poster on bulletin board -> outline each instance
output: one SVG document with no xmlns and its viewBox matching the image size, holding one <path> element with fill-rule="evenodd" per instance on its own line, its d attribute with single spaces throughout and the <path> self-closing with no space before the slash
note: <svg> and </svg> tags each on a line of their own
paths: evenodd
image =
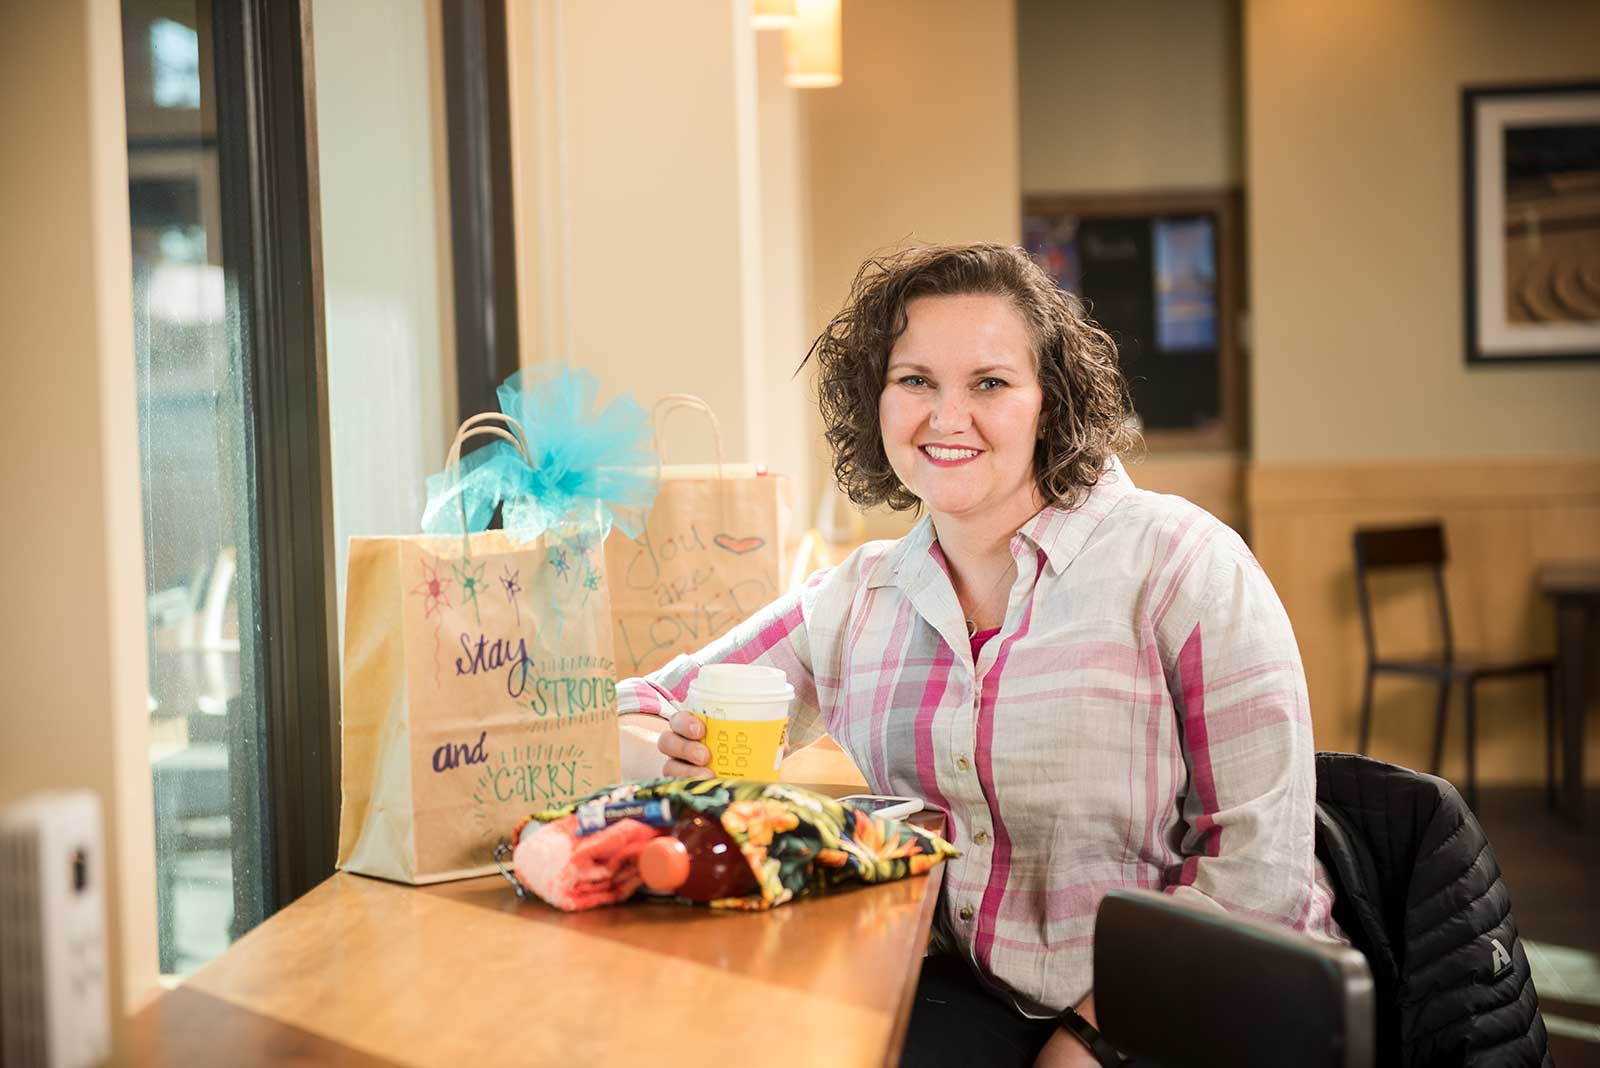
<svg viewBox="0 0 1600 1068">
<path fill-rule="evenodd" d="M 1035 260 L 1062 288 L 1082 299 L 1091 318 L 1114 338 L 1144 439 L 1153 447 L 1229 447 L 1241 439 L 1242 410 L 1236 334 L 1238 303 L 1235 193 L 1184 193 L 1167 195 L 1079 196 L 1030 196 L 1024 200 L 1024 244 Z"/>
</svg>

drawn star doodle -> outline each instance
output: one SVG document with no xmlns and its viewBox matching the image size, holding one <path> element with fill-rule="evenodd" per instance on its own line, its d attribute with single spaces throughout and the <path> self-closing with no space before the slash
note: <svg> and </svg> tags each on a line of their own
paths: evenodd
<svg viewBox="0 0 1600 1068">
<path fill-rule="evenodd" d="M 582 548 L 580 539 L 575 539 L 570 533 L 560 532 L 555 535 L 559 540 L 561 547 L 552 551 L 561 555 L 562 563 L 558 568 L 559 577 L 568 585 L 569 596 L 572 592 L 583 592 L 583 598 L 577 603 L 582 604 L 587 602 L 587 593 L 583 591 L 583 576 L 593 566 Z"/>
<path fill-rule="evenodd" d="M 552 547 L 549 554 L 549 564 L 555 568 L 559 575 L 565 577 L 569 569 L 569 563 L 566 550 L 559 547 Z"/>
<path fill-rule="evenodd" d="M 481 613 L 478 600 L 479 594 L 485 587 L 484 571 L 487 565 L 480 562 L 474 566 L 470 558 L 452 562 L 452 568 L 461 587 L 463 607 L 470 601 L 474 610 L 476 620 L 481 626 Z"/>
<path fill-rule="evenodd" d="M 590 568 L 585 575 L 584 582 L 585 588 L 592 591 L 598 589 L 600 581 L 598 572 Z"/>
<path fill-rule="evenodd" d="M 516 598 L 516 594 L 523 591 L 519 581 L 519 571 L 512 569 L 509 564 L 503 566 L 503 573 L 499 580 L 501 586 L 504 590 L 508 599 L 513 605 L 516 612 L 517 624 L 520 630 L 520 605 Z"/>
</svg>

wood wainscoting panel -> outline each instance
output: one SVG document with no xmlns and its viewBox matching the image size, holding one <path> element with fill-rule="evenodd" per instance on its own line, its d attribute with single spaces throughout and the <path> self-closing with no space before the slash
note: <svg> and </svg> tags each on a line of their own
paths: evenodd
<svg viewBox="0 0 1600 1068">
<path fill-rule="evenodd" d="M 1538 566 L 1551 561 L 1600 558 L 1600 459 L 1487 459 L 1480 461 L 1252 465 L 1248 481 L 1251 546 L 1276 587 L 1294 626 L 1306 668 L 1318 749 L 1353 750 L 1357 741 L 1365 657 L 1354 582 L 1352 535 L 1358 526 L 1401 525 L 1438 519 L 1444 524 L 1448 551 L 1447 587 L 1457 650 L 1498 655 L 1553 655 L 1553 608 L 1535 589 Z M 1478 691 L 1478 774 L 1480 783 L 1540 783 L 1544 778 L 1543 705 L 1537 679 L 1482 682 Z M 1434 694 L 1431 684 L 1380 676 L 1377 684 L 1370 756 L 1425 770 L 1430 760 Z M 1386 654 L 1436 649 L 1437 633 L 1423 589 L 1413 583 L 1387 582 L 1373 591 L 1380 650 Z M 1442 774 L 1455 781 L 1465 772 L 1460 691 L 1453 694 Z M 1600 781 L 1600 729 L 1592 722 L 1587 733 L 1586 773 L 1589 783 Z"/>
<path fill-rule="evenodd" d="M 1248 514 L 1246 506 L 1246 462 L 1242 453 L 1227 451 L 1191 453 L 1153 452 L 1124 457 L 1124 463 L 1134 484 L 1144 490 L 1183 497 L 1220 519 L 1246 537 Z"/>
</svg>

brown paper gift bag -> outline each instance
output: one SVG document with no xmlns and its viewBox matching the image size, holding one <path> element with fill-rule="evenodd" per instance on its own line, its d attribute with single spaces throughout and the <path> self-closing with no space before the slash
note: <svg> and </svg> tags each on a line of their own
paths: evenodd
<svg viewBox="0 0 1600 1068">
<path fill-rule="evenodd" d="M 661 667 L 677 655 L 700 649 L 776 598 L 783 590 L 783 539 L 788 511 L 785 480 L 752 466 L 724 464 L 720 431 L 714 412 L 702 399 L 686 394 L 668 394 L 655 405 L 657 452 L 661 456 L 661 428 L 667 415 L 682 408 L 700 411 L 710 419 L 716 444 L 716 465 L 663 466 L 656 496 L 642 534 L 636 540 L 614 531 L 606 543 L 606 564 L 610 583 L 618 677 L 636 677 Z"/>
<path fill-rule="evenodd" d="M 458 536 L 353 537 L 349 556 L 342 690 L 342 800 L 338 867 L 416 885 L 492 873 L 494 848 L 522 817 L 617 781 L 619 775 L 615 677 L 610 610 L 599 528 L 554 529 L 525 542 L 501 530 Z M 462 440 L 478 432 L 500 436 L 527 452 L 515 419 L 479 415 L 461 426 L 446 466 L 457 467 Z M 488 418 L 503 420 L 512 430 L 473 425 Z"/>
</svg>

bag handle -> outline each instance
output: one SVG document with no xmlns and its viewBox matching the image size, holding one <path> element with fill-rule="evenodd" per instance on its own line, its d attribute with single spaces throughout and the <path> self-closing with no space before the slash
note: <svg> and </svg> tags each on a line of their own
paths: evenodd
<svg viewBox="0 0 1600 1068">
<path fill-rule="evenodd" d="M 448 450 L 444 468 L 445 472 L 455 471 L 458 486 L 460 479 L 459 469 L 463 444 L 471 438 L 484 436 L 495 437 L 510 443 L 531 468 L 533 461 L 523 425 L 513 417 L 499 412 L 484 412 L 468 417 L 459 427 Z M 463 560 L 471 560 L 470 546 L 464 493 L 458 493 L 458 503 L 461 514 Z"/>
<path fill-rule="evenodd" d="M 528 464 L 532 465 L 531 450 L 527 443 L 526 434 L 520 422 L 513 417 L 499 412 L 484 412 L 469 417 L 462 422 L 448 450 L 445 465 L 446 471 L 459 466 L 462 447 L 465 441 L 476 436 L 491 436 L 498 437 L 512 444 Z M 496 423 L 506 424 L 499 427 Z"/>
<path fill-rule="evenodd" d="M 652 420 L 653 442 L 657 458 L 658 483 L 663 465 L 662 429 L 667 417 L 677 410 L 692 410 L 703 414 L 709 422 L 713 436 L 716 463 L 720 517 L 722 527 L 727 528 L 726 477 L 724 466 L 724 451 L 719 419 L 711 406 L 701 396 L 685 393 L 669 393 L 660 397 L 652 407 Z"/>
<path fill-rule="evenodd" d="M 668 393 L 659 398 L 652 408 L 652 420 L 653 442 L 658 460 L 658 469 L 662 464 L 663 449 L 661 431 L 667 417 L 675 411 L 691 410 L 701 412 L 709 422 L 712 431 L 719 482 L 725 478 L 724 467 L 725 458 L 719 420 L 711 406 L 699 396 L 685 393 Z"/>
</svg>

